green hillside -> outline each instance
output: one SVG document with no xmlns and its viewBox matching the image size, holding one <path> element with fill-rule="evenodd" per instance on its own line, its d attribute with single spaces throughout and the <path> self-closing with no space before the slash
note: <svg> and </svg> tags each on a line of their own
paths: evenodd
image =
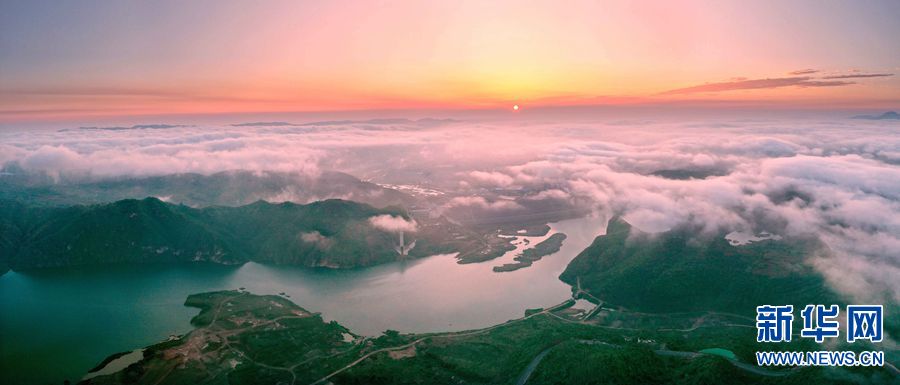
<svg viewBox="0 0 900 385">
<path fill-rule="evenodd" d="M 839 303 L 833 293 L 826 288 L 822 277 L 803 261 L 820 244 L 804 240 L 769 240 L 738 246 L 731 245 L 721 236 L 704 236 L 686 229 L 678 229 L 658 234 L 642 233 L 620 218 L 614 218 L 609 222 L 607 234 L 596 238 L 592 244 L 574 259 L 559 278 L 574 286 L 579 285 L 593 295 L 612 304 L 640 311 L 655 312 L 700 311 L 712 310 L 754 314 L 756 306 L 766 304 Z"/>
<path fill-rule="evenodd" d="M 146 347 L 139 358 L 117 373 L 98 375 L 78 383 L 86 385 L 117 384 L 367 384 L 711 384 L 809 384 L 892 383 L 896 378 L 887 367 L 850 368 L 836 367 L 771 368 L 755 366 L 753 352 L 761 348 L 753 339 L 755 331 L 744 319 L 737 324 L 683 330 L 640 330 L 598 326 L 567 319 L 565 303 L 487 328 L 457 332 L 439 332 L 424 334 L 404 334 L 391 330 L 378 337 L 361 337 L 334 321 L 326 322 L 318 313 L 313 313 L 279 296 L 258 296 L 242 291 L 222 291 L 190 295 L 184 305 L 202 309 L 192 321 L 193 330 L 176 338 Z M 815 349 L 818 345 L 809 340 L 795 340 L 769 349 L 800 351 Z M 708 346 L 720 346 L 737 352 L 731 359 L 703 352 Z M 102 361 L 93 371 L 98 371 L 123 354 L 115 354 Z"/>
<path fill-rule="evenodd" d="M 251 261 L 337 268 L 364 266 L 397 260 L 458 251 L 463 255 L 495 252 L 485 237 L 438 219 L 423 219 L 415 233 L 406 235 L 407 242 L 417 241 L 408 255 L 400 256 L 395 249 L 400 234 L 375 228 L 368 222 L 371 217 L 381 215 L 410 217 L 400 208 L 377 209 L 365 204 L 341 200 L 327 200 L 304 205 L 289 203 L 273 204 L 261 201 L 240 207 L 211 207 L 199 209 L 166 203 L 153 197 L 140 200 L 124 200 L 108 204 L 60 208 L 32 207 L 16 202 L 0 201 L 0 250 L 4 256 L 0 263 L 18 269 L 113 263 L 185 262 L 196 261 L 235 264 Z"/>
<path fill-rule="evenodd" d="M 126 200 L 107 205 L 91 206 L 77 206 L 55 210 L 42 210 L 37 218 L 25 218 L 19 245 L 12 254 L 10 263 L 13 268 L 21 266 L 37 266 L 41 267 L 91 264 L 101 260 L 105 263 L 194 260 L 206 260 L 225 263 L 238 263 L 243 257 L 236 245 L 228 241 L 215 227 L 197 220 L 194 210 L 185 207 L 170 205 L 153 198 L 141 200 Z"/>
</svg>

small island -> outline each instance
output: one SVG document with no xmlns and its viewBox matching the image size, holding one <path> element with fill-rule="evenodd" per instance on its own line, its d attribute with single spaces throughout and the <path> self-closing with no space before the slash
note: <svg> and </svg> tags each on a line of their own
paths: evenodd
<svg viewBox="0 0 900 385">
<path fill-rule="evenodd" d="M 548 255 L 558 252 L 567 236 L 563 233 L 556 233 L 531 248 L 527 249 L 513 259 L 517 262 L 493 267 L 493 272 L 508 272 L 531 266 L 535 262 Z"/>
</svg>

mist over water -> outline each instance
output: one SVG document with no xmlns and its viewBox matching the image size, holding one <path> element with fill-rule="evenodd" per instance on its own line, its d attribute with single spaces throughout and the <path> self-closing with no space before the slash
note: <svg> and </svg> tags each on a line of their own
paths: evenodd
<svg viewBox="0 0 900 385">
<path fill-rule="evenodd" d="M 402 2 L 267 1 L 0 1 L 0 384 L 78 383 L 94 367 L 90 383 L 577 383 L 581 382 L 650 383 L 884 383 L 900 377 L 900 182 L 900 1 L 573 1 Z M 832 366 L 885 356 L 883 367 L 779 368 L 761 361 L 763 350 Z M 191 325 L 200 309 L 183 306 L 189 296 L 213 310 L 210 324 Z M 762 305 L 793 305 L 794 315 L 765 322 Z M 805 305 L 840 305 L 837 338 L 828 313 Z M 240 298 L 210 291 L 241 290 Z M 293 310 L 288 300 L 316 315 Z"/>
<path fill-rule="evenodd" d="M 710 234 L 725 232 L 759 233 L 820 239 L 827 247 L 808 261 L 824 274 L 834 288 L 859 302 L 900 302 L 900 262 L 895 251 L 900 249 L 900 142 L 896 122 L 851 119 L 833 114 L 801 118 L 760 113 L 748 118 L 701 117 L 590 118 L 546 115 L 540 118 L 476 119 L 377 119 L 317 121 L 239 122 L 235 124 L 139 125 L 0 130 L 0 162 L 60 182 L 192 172 L 206 174 L 229 170 L 275 171 L 314 176 L 326 170 L 344 171 L 362 179 L 387 186 L 401 186 L 411 193 L 430 191 L 424 205 L 431 215 L 450 215 L 464 220 L 483 221 L 492 217 L 511 218 L 541 209 L 620 215 L 643 231 L 658 232 L 688 223 Z M 287 191 L 260 199 L 279 201 L 293 200 L 296 194 Z"/>
<path fill-rule="evenodd" d="M 3 366 L 17 367 L 17 372 L 53 380 L 78 377 L 110 353 L 135 349 L 190 330 L 189 319 L 197 311 L 181 306 L 187 294 L 242 287 L 259 294 L 287 293 L 297 304 L 368 336 L 390 329 L 408 332 L 461 330 L 488 326 L 521 316 L 526 308 L 552 306 L 568 297 L 571 289 L 557 278 L 570 260 L 603 232 L 607 219 L 618 214 L 641 230 L 653 233 L 688 224 L 713 237 L 731 233 L 817 239 L 826 247 L 806 258 L 838 292 L 855 302 L 892 304 L 900 301 L 900 176 L 900 138 L 896 122 L 835 119 L 761 119 L 475 120 L 395 119 L 277 124 L 219 125 L 29 129 L 0 130 L 1 179 L 26 176 L 57 186 L 117 179 L 188 173 L 211 174 L 224 171 L 280 172 L 311 178 L 336 170 L 411 195 L 416 215 L 446 216 L 467 224 L 514 222 L 539 215 L 588 216 L 553 224 L 553 230 L 568 234 L 561 250 L 518 272 L 494 273 L 491 268 L 511 261 L 511 255 L 483 263 L 459 266 L 451 254 L 360 269 L 332 271 L 249 263 L 242 266 L 90 267 L 41 272 L 10 272 L 0 278 L 0 344 Z M 306 203 L 311 199 L 344 198 L 342 191 L 312 197 L 287 190 L 253 199 Z M 414 232 L 416 224 L 397 217 L 374 218 L 371 225 Z"/>
</svg>

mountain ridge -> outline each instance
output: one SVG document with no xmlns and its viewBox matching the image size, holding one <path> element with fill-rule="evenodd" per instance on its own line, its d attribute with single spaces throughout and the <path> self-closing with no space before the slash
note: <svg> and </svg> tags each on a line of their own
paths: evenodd
<svg viewBox="0 0 900 385">
<path fill-rule="evenodd" d="M 577 290 L 579 286 L 590 294 L 614 305 L 639 311 L 654 312 L 708 311 L 713 310 L 741 313 L 752 313 L 756 306 L 773 303 L 819 303 L 826 298 L 840 304 L 840 298 L 825 285 L 824 278 L 805 261 L 810 252 L 824 246 L 816 241 L 801 239 L 768 240 L 740 246 L 731 245 L 720 235 L 699 236 L 692 229 L 680 228 L 656 234 L 642 233 L 619 216 L 609 220 L 607 233 L 598 237 L 571 261 L 559 278 Z"/>
<path fill-rule="evenodd" d="M 0 255 L 0 265 L 7 265 L 14 270 L 111 263 L 141 263 L 210 262 L 228 264 L 255 262 L 298 265 L 310 267 L 349 268 L 458 251 L 461 260 L 469 254 L 490 255 L 503 251 L 481 235 L 457 226 L 441 218 L 421 218 L 413 238 L 418 242 L 405 256 L 394 251 L 400 233 L 379 228 L 370 223 L 370 218 L 386 215 L 413 222 L 412 217 L 399 207 L 375 208 L 366 204 L 337 199 L 324 200 L 306 204 L 257 202 L 239 207 L 217 206 L 197 208 L 167 203 L 151 196 L 140 200 L 128 199 L 106 204 L 80 205 L 65 207 L 32 207 L 20 202 L 0 200 Z"/>
</svg>

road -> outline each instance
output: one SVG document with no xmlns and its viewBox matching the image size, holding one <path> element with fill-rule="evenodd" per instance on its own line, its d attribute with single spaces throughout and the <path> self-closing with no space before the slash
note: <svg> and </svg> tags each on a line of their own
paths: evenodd
<svg viewBox="0 0 900 385">
<path fill-rule="evenodd" d="M 551 312 L 568 304 L 570 300 L 567 300 L 561 303 L 533 314 L 508 321 L 502 324 L 494 325 L 486 328 L 469 331 L 459 332 L 454 332 L 431 335 L 423 337 L 401 346 L 379 349 L 371 352 L 365 355 L 343 367 L 312 383 L 311 385 L 321 384 L 327 381 L 331 378 L 349 369 L 370 357 L 377 354 L 387 352 L 407 349 L 428 339 L 439 338 L 454 338 L 470 336 L 485 333 L 489 331 L 523 321 L 542 314 L 553 314 Z"/>
<path fill-rule="evenodd" d="M 779 377 L 791 374 L 795 369 L 783 371 L 773 371 L 762 368 L 735 360 L 729 359 L 727 360 L 736 367 L 754 374 L 770 377 Z M 515 385 L 525 385 L 533 372 L 544 358 L 549 354 L 551 350 L 558 346 L 557 344 L 542 351 L 532 360 L 520 374 Z M 659 355 L 691 359 L 704 355 L 706 353 L 663 350 L 656 350 L 653 352 Z M 617 348 L 623 347 L 621 346 L 608 343 L 604 341 L 590 340 L 575 340 L 579 343 L 594 345 L 602 345 Z"/>
<path fill-rule="evenodd" d="M 530 377 L 532 373 L 543 359 L 556 345 L 555 345 L 545 349 L 541 352 L 530 362 L 519 376 L 516 382 L 516 385 L 524 385 Z"/>
</svg>

